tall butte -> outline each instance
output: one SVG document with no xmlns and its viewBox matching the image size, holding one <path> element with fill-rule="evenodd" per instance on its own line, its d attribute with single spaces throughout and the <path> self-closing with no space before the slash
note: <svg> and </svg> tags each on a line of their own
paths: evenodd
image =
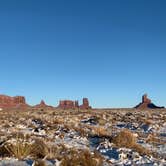
<svg viewBox="0 0 166 166">
<path fill-rule="evenodd" d="M 151 102 L 151 101 L 147 96 L 147 94 L 144 94 L 142 97 L 142 102 L 140 103 L 136 106 L 135 107 L 135 108 L 140 109 L 158 109 L 163 108 L 165 107 L 161 107 L 157 106 Z"/>
</svg>

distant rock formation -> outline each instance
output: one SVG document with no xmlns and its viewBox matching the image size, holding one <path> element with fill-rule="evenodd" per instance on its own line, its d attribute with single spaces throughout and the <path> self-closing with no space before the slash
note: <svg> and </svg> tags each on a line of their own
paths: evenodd
<svg viewBox="0 0 166 166">
<path fill-rule="evenodd" d="M 58 107 L 58 108 L 63 109 L 80 109 L 78 108 L 83 109 L 91 109 L 90 105 L 89 107 L 89 102 L 87 98 L 83 98 L 83 104 L 79 106 L 79 102 L 78 101 L 66 100 L 60 100 Z"/>
<path fill-rule="evenodd" d="M 76 108 L 75 103 L 78 104 L 76 101 L 68 100 L 61 100 L 59 103 L 59 104 L 58 108 L 65 109 L 75 109 Z"/>
<path fill-rule="evenodd" d="M 148 99 L 147 94 L 144 94 L 142 97 L 142 102 L 136 106 L 135 107 L 135 108 L 140 109 L 158 109 L 163 108 L 165 107 L 160 107 L 155 105 L 155 104 L 152 103 L 150 99 Z"/>
<path fill-rule="evenodd" d="M 83 98 L 83 103 L 84 104 L 80 105 L 80 109 L 91 109 L 91 106 L 90 108 L 88 98 Z"/>
<path fill-rule="evenodd" d="M 34 106 L 33 107 L 33 108 L 38 109 L 52 109 L 53 107 L 48 105 L 43 101 L 45 100 L 41 100 L 40 104 L 38 104 Z"/>
<path fill-rule="evenodd" d="M 13 108 L 24 107 L 28 107 L 29 105 L 27 104 L 24 96 L 18 96 L 12 97 L 5 95 L 0 95 L 0 108 Z"/>
<path fill-rule="evenodd" d="M 142 103 L 145 103 L 150 104 L 152 102 L 150 101 L 152 100 L 148 99 L 147 94 L 144 94 L 142 97 Z"/>
<path fill-rule="evenodd" d="M 28 108 L 37 109 L 54 109 L 55 107 L 48 105 L 43 101 L 45 100 L 40 100 L 42 101 L 38 104 L 34 106 L 31 106 L 26 103 L 26 100 L 24 96 L 17 96 L 13 97 L 5 95 L 0 95 L 0 108 L 2 111 L 5 107 L 5 109 L 12 108 L 19 108 L 24 109 Z M 83 98 L 83 104 L 81 105 L 78 104 L 80 103 L 76 100 L 77 101 L 67 100 L 62 100 L 60 101 L 58 107 L 56 108 L 65 109 L 91 109 L 90 105 L 89 107 L 89 102 L 87 98 Z"/>
</svg>

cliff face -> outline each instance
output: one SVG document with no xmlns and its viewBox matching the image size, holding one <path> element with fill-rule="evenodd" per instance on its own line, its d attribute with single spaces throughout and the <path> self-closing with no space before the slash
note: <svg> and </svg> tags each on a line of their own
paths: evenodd
<svg viewBox="0 0 166 166">
<path fill-rule="evenodd" d="M 91 109 L 91 105 L 90 107 L 88 98 L 83 98 L 83 104 L 81 105 L 80 106 L 81 109 Z"/>
<path fill-rule="evenodd" d="M 147 94 L 144 94 L 142 97 L 142 102 L 140 103 L 136 106 L 135 107 L 135 108 L 142 109 L 158 109 L 163 108 L 165 107 L 161 107 L 157 106 L 151 102 L 151 101 L 147 96 Z"/>
<path fill-rule="evenodd" d="M 75 102 L 77 101 L 67 100 L 61 100 L 59 103 L 59 104 L 58 108 L 65 109 L 75 109 L 78 105 L 79 104 Z M 76 106 L 76 104 L 77 104 L 77 105 Z"/>
<path fill-rule="evenodd" d="M 59 103 L 58 108 L 63 109 L 79 109 L 77 108 L 84 109 L 91 109 L 90 105 L 89 107 L 89 102 L 87 98 L 83 98 L 83 104 L 81 105 L 79 105 L 78 101 L 66 100 L 61 100 Z"/>
<path fill-rule="evenodd" d="M 12 97 L 5 95 L 0 95 L 0 108 L 6 108 L 21 107 L 26 107 L 27 106 L 28 108 L 28 104 L 27 104 L 24 96 L 18 96 Z"/>
</svg>

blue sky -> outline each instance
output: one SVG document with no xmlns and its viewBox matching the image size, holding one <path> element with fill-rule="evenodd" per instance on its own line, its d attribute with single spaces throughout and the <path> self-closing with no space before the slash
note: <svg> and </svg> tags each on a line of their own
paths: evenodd
<svg viewBox="0 0 166 166">
<path fill-rule="evenodd" d="M 0 94 L 17 95 L 25 95 L 29 104 L 36 104 L 43 98 L 48 104 L 57 105 L 59 99 L 79 99 L 81 102 L 81 97 L 88 97 L 92 106 L 97 107 L 132 107 L 140 102 L 142 93 L 148 93 L 152 100 L 159 105 L 166 105 L 166 31 L 166 0 L 85 0 L 81 1 L 75 0 L 29 0 L 25 1 L 21 0 L 5 0 L 0 2 Z"/>
</svg>

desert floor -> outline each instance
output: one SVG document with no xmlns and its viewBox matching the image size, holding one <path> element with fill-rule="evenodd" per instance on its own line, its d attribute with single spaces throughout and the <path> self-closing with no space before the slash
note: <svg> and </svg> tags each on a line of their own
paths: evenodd
<svg viewBox="0 0 166 166">
<path fill-rule="evenodd" d="M 54 109 L 50 110 L 40 109 L 19 109 L 0 110 L 0 166 L 10 165 L 15 166 L 38 166 L 54 166 L 93 166 L 126 165 L 166 165 L 166 109 L 154 110 L 120 109 L 103 109 L 81 110 L 62 110 Z"/>
</svg>

